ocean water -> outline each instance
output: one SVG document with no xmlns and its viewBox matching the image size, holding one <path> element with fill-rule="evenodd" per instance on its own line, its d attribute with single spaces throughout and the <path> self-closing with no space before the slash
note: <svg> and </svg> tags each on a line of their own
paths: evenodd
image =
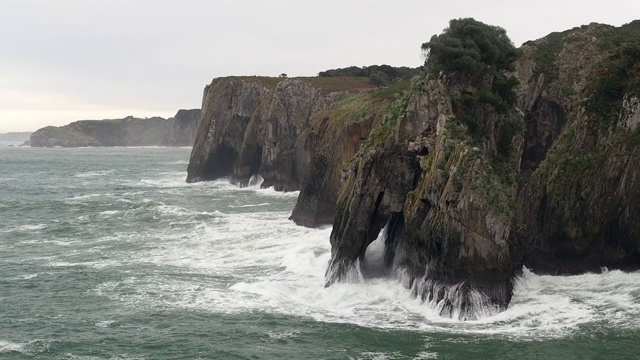
<svg viewBox="0 0 640 360">
<path fill-rule="evenodd" d="M 193 184 L 184 183 L 190 148 L 41 149 L 0 147 L 0 359 L 490 359 L 640 359 L 640 274 L 615 271 L 567 277 L 539 276 L 525 270 L 508 311 L 474 321 L 460 321 L 439 317 L 431 307 L 414 298 L 394 279 L 376 278 L 324 288 L 324 273 L 330 256 L 329 229 L 306 229 L 287 220 L 298 193 L 280 193 L 255 186 L 241 189 L 222 181 Z M 373 258 L 380 244 L 373 243 L 367 256 Z"/>
</svg>

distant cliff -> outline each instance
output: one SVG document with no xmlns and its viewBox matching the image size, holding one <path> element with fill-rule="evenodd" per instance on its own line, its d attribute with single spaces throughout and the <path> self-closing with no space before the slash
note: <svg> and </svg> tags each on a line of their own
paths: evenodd
<svg viewBox="0 0 640 360">
<path fill-rule="evenodd" d="M 31 132 L 11 132 L 7 133 L 1 133 L 0 136 L 0 142 L 9 142 L 24 143 L 24 142 L 29 140 L 30 138 Z"/>
<path fill-rule="evenodd" d="M 31 135 L 30 142 L 32 147 L 50 147 L 59 146 L 63 147 L 140 146 L 192 146 L 195 139 L 196 131 L 200 113 L 199 109 L 179 110 L 174 117 L 167 119 L 155 117 L 145 119 L 129 117 L 123 119 L 101 120 L 83 120 L 74 122 L 64 126 L 58 127 L 49 126 L 38 130 Z"/>
</svg>

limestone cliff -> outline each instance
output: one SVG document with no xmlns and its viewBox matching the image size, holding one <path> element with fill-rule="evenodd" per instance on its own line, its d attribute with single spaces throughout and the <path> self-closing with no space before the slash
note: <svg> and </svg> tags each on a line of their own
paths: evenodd
<svg viewBox="0 0 640 360">
<path fill-rule="evenodd" d="M 305 150 L 306 135 L 313 128 L 320 113 L 337 103 L 355 95 L 364 88 L 370 88 L 364 78 L 304 78 L 288 79 L 253 77 L 216 78 L 204 91 L 202 116 L 199 126 L 198 133 L 189 164 L 187 182 L 193 182 L 228 177 L 235 183 L 246 184 L 253 175 L 260 175 L 264 179 L 263 186 L 282 191 L 292 191 L 299 190 L 308 171 L 312 155 L 308 146 Z"/>
<path fill-rule="evenodd" d="M 340 186 L 347 173 L 349 164 L 370 132 L 374 123 L 380 122 L 393 103 L 409 85 L 409 81 L 398 81 L 388 87 L 363 93 L 335 104 L 328 109 L 318 113 L 311 129 L 306 135 L 305 150 L 311 155 L 309 169 L 304 179 L 298 200 L 290 218 L 299 225 L 314 227 L 333 223 Z"/>
<path fill-rule="evenodd" d="M 521 81 L 520 105 L 528 117 L 522 165 L 524 176 L 519 197 L 520 211 L 524 224 L 524 237 L 528 246 L 524 264 L 539 273 L 561 274 L 600 271 L 601 267 L 618 268 L 631 270 L 640 268 L 640 194 L 640 132 L 638 127 L 640 112 L 640 20 L 618 28 L 599 24 L 592 24 L 526 44 L 518 68 Z M 545 54 L 553 55 L 554 62 L 545 64 Z"/>
<path fill-rule="evenodd" d="M 552 35 L 523 46 L 511 72 L 497 72 L 503 78 L 468 76 L 457 71 L 430 72 L 418 82 L 389 111 L 382 121 L 376 123 L 341 184 L 331 239 L 332 257 L 327 273 L 327 284 L 351 279 L 361 272 L 367 247 L 385 227 L 385 267 L 425 302 L 430 302 L 441 314 L 468 320 L 505 309 L 511 299 L 513 280 L 524 264 L 541 273 L 579 273 L 604 268 L 640 269 L 639 175 L 640 138 L 638 126 L 640 110 L 640 51 L 638 44 L 640 21 L 618 28 L 595 24 Z M 511 75 L 519 81 L 514 98 L 502 89 L 511 82 Z"/>
<path fill-rule="evenodd" d="M 430 51 L 424 74 L 397 89 L 364 89 L 358 85 L 332 92 L 308 79 L 236 78 L 215 79 L 205 90 L 202 116 L 188 171 L 188 182 L 228 177 L 242 184 L 258 173 L 265 178 L 264 186 L 274 186 L 279 190 L 301 190 L 291 219 L 304 226 L 333 225 L 331 236 L 332 255 L 326 275 L 327 285 L 382 273 L 392 274 L 415 295 L 444 315 L 469 320 L 506 309 L 511 299 L 514 281 L 524 265 L 539 273 L 572 274 L 599 270 L 603 267 L 631 270 L 640 269 L 640 167 L 640 20 L 618 28 L 593 23 L 527 43 L 515 50 L 502 29 L 467 19 L 455 19 L 442 37 L 435 36 L 426 46 Z M 385 260 L 373 272 L 370 264 L 364 266 L 367 248 L 384 230 Z"/>
<path fill-rule="evenodd" d="M 63 147 L 112 146 L 192 146 L 195 139 L 197 125 L 200 113 L 199 109 L 192 110 L 179 110 L 173 118 L 167 119 L 156 117 L 143 119 L 139 118 L 129 117 L 123 119 L 103 120 L 81 120 L 59 127 L 50 126 L 38 130 L 32 134 L 30 142 L 32 147 L 50 147 L 59 146 Z"/>
</svg>

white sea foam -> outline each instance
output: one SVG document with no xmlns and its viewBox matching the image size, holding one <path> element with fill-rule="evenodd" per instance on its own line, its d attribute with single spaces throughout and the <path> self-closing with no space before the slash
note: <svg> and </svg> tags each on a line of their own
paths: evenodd
<svg viewBox="0 0 640 360">
<path fill-rule="evenodd" d="M 16 277 L 17 280 L 29 280 L 38 277 L 38 274 L 36 273 L 32 274 L 27 274 L 21 275 Z"/>
<path fill-rule="evenodd" d="M 47 340 L 34 340 L 24 343 L 18 343 L 2 340 L 0 338 L 0 354 L 7 353 L 20 353 L 26 355 L 31 356 L 45 352 L 50 346 L 51 342 Z"/>
<path fill-rule="evenodd" d="M 24 344 L 10 342 L 2 340 L 0 340 L 0 354 L 3 353 L 18 352 L 22 352 L 24 348 Z"/>
<path fill-rule="evenodd" d="M 115 196 L 114 194 L 110 193 L 92 193 L 94 194 L 78 195 L 74 196 L 66 199 L 64 200 L 71 201 L 85 200 L 87 199 L 103 197 L 111 197 Z"/>
<path fill-rule="evenodd" d="M 84 178 L 101 177 L 112 173 L 116 170 L 101 170 L 97 171 L 93 171 L 78 173 L 74 175 L 74 177 L 79 178 Z"/>
<path fill-rule="evenodd" d="M 1 232 L 7 232 L 5 233 L 14 232 L 36 232 L 36 233 L 48 227 L 47 226 L 46 224 L 24 224 L 26 225 L 21 225 L 3 230 L 0 231 Z"/>
<path fill-rule="evenodd" d="M 350 357 L 350 359 L 357 360 L 390 360 L 402 358 L 406 358 L 399 352 L 364 352 L 359 356 L 355 357 Z"/>
<path fill-rule="evenodd" d="M 271 204 L 269 203 L 259 203 L 261 204 L 256 204 L 238 205 L 231 205 L 228 207 L 233 208 L 249 208 L 254 207 L 267 206 Z"/>
<path fill-rule="evenodd" d="M 113 320 L 106 320 L 104 321 L 100 321 L 95 323 L 94 325 L 97 327 L 103 328 L 107 328 L 112 326 L 117 322 Z"/>
<path fill-rule="evenodd" d="M 312 229 L 297 226 L 287 219 L 291 211 L 272 211 L 273 207 L 293 199 L 298 193 L 283 193 L 261 188 L 256 184 L 242 189 L 223 179 L 207 183 L 186 184 L 183 172 L 170 172 L 153 179 L 131 180 L 130 186 L 145 188 L 144 199 L 117 199 L 114 204 L 126 204 L 127 209 L 111 209 L 99 212 L 99 216 L 153 216 L 156 222 L 148 231 L 120 232 L 94 240 L 88 250 L 121 242 L 136 249 L 111 255 L 108 260 L 86 261 L 62 257 L 46 260 L 53 267 L 85 267 L 102 268 L 128 266 L 132 268 L 152 267 L 159 270 L 148 276 L 134 274 L 120 281 L 101 284 L 92 291 L 131 307 L 190 308 L 208 312 L 237 314 L 263 312 L 305 317 L 316 321 L 354 324 L 367 327 L 456 333 L 487 334 L 525 339 L 534 339 L 572 335 L 583 324 L 608 324 L 619 327 L 640 328 L 640 274 L 615 271 L 567 277 L 538 276 L 526 270 L 516 286 L 512 303 L 506 311 L 474 321 L 463 321 L 440 317 L 436 308 L 411 297 L 410 292 L 399 281 L 372 270 L 382 261 L 384 250 L 382 239 L 370 244 L 363 265 L 364 278 L 358 271 L 356 281 L 325 287 L 325 271 L 330 258 L 330 228 Z M 195 185 L 199 196 L 212 196 L 212 209 L 205 213 L 167 202 L 153 191 L 192 192 Z M 227 201 L 223 212 L 214 210 L 215 200 L 222 196 Z M 425 351 L 422 358 L 427 359 L 434 354 Z"/>
<path fill-rule="evenodd" d="M 544 338 L 570 335 L 579 325 L 587 323 L 603 323 L 640 328 L 640 274 L 613 271 L 603 274 L 557 277 L 536 275 L 527 270 L 518 282 L 512 303 L 505 312 L 475 321 L 461 321 L 440 317 L 436 311 L 415 298 L 396 280 L 389 278 L 372 278 L 352 283 L 339 283 L 325 289 L 324 272 L 330 257 L 329 235 L 332 229 L 309 229 L 298 227 L 287 221 L 285 213 L 257 212 L 248 214 L 221 215 L 222 223 L 198 225 L 192 233 L 169 236 L 147 253 L 140 255 L 139 261 L 182 268 L 184 272 L 207 275 L 211 282 L 157 277 L 151 280 L 131 277 L 126 285 L 136 289 L 135 293 L 125 294 L 107 287 L 100 290 L 104 295 L 133 305 L 149 302 L 165 306 L 184 307 L 232 314 L 259 311 L 306 317 L 325 322 L 345 322 L 368 327 L 498 335 L 522 338 Z M 372 248 L 379 257 L 381 249 Z M 165 294 L 160 301 L 157 293 Z"/>
</svg>

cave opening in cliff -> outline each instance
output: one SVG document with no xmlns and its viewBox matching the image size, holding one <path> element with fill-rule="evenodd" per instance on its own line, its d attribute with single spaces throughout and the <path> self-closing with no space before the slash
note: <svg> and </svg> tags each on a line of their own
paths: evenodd
<svg viewBox="0 0 640 360">
<path fill-rule="evenodd" d="M 208 159 L 207 164 L 204 168 L 203 177 L 208 180 L 214 180 L 219 178 L 228 176 L 232 173 L 234 164 L 237 157 L 237 152 L 233 149 L 225 144 L 221 144 L 216 152 Z"/>
<path fill-rule="evenodd" d="M 392 213 L 385 225 L 379 232 L 377 236 L 366 248 L 361 263 L 361 271 L 364 278 L 373 278 L 388 277 L 392 276 L 393 265 L 395 257 L 395 251 L 399 233 L 404 224 L 404 219 L 401 213 Z"/>
</svg>

